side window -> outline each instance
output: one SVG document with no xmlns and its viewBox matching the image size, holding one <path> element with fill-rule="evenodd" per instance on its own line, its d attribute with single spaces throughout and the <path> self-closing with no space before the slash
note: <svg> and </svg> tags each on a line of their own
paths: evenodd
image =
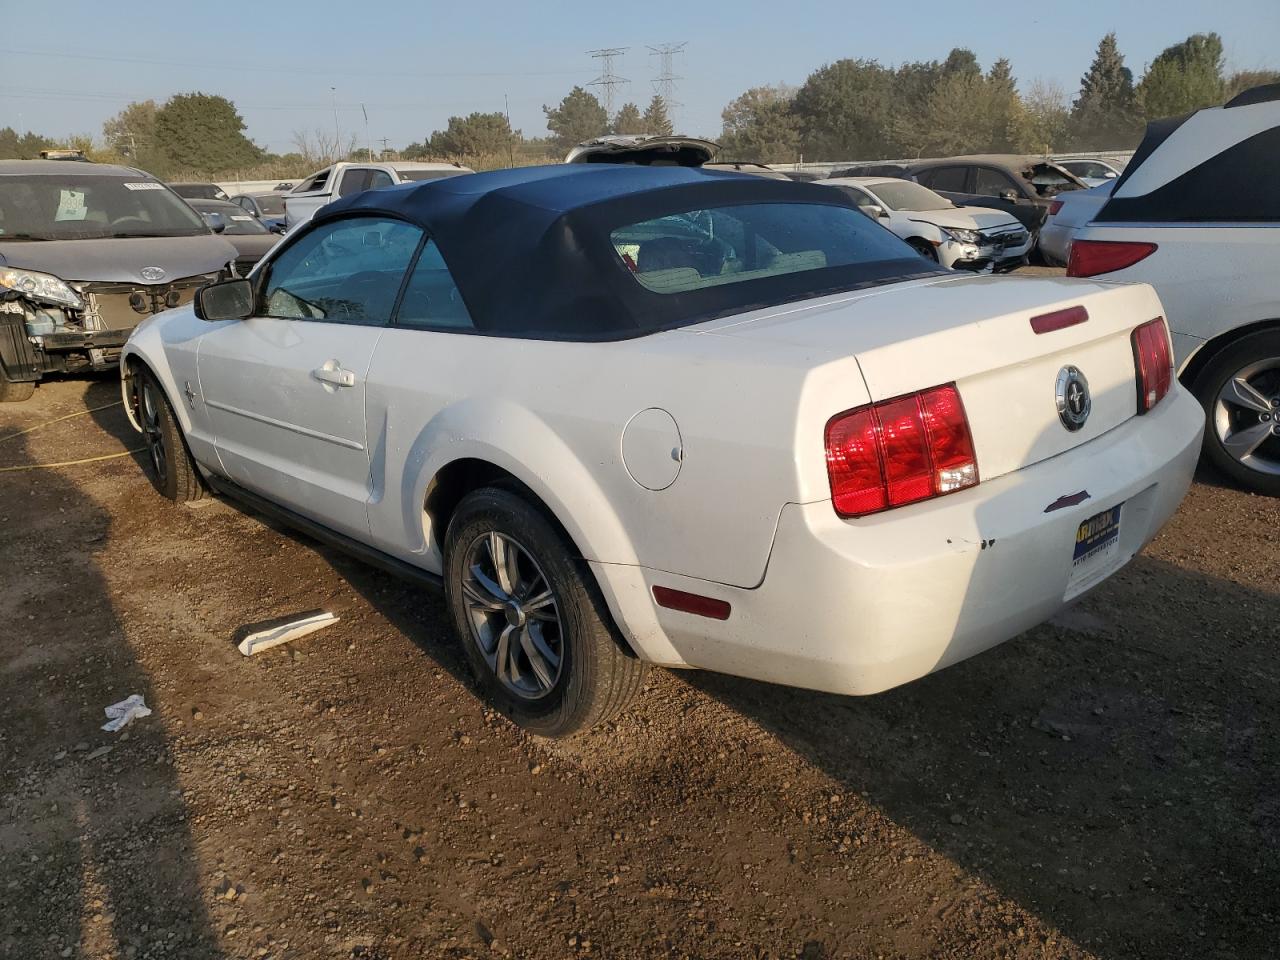
<svg viewBox="0 0 1280 960">
<path fill-rule="evenodd" d="M 397 326 L 473 330 L 474 326 L 460 293 L 447 268 L 434 241 L 429 240 L 424 246 L 408 282 L 395 322 Z"/>
<path fill-rule="evenodd" d="M 391 177 L 386 171 L 380 170 L 370 170 L 369 177 L 364 189 L 376 189 L 393 186 L 393 181 Z"/>
<path fill-rule="evenodd" d="M 345 196 L 368 189 L 370 170 L 355 168 L 345 171 L 339 184 L 337 192 L 339 196 Z"/>
<path fill-rule="evenodd" d="M 1006 173 L 995 169 L 982 167 L 975 170 L 975 184 L 973 194 L 990 197 L 999 197 L 1003 192 L 1013 191 L 1020 197 L 1024 194 Z"/>
<path fill-rule="evenodd" d="M 934 190 L 962 193 L 966 192 L 967 168 L 955 166 L 931 169 L 921 172 L 916 179 L 921 183 Z"/>
<path fill-rule="evenodd" d="M 259 308 L 261 316 L 360 324 L 388 324 L 401 283 L 423 233 L 419 228 L 397 220 L 372 217 L 353 217 L 327 223 L 308 232 L 285 250 L 270 265 Z"/>
</svg>

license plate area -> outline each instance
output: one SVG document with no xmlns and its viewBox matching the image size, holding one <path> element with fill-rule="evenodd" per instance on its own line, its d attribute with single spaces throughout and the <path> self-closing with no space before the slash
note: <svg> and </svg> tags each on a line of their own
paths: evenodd
<svg viewBox="0 0 1280 960">
<path fill-rule="evenodd" d="M 1084 520 L 1077 528 L 1072 558 L 1072 566 L 1066 592 L 1068 598 L 1087 589 L 1111 572 L 1117 565 L 1121 557 L 1120 544 L 1120 528 L 1123 503 L 1119 503 Z"/>
</svg>

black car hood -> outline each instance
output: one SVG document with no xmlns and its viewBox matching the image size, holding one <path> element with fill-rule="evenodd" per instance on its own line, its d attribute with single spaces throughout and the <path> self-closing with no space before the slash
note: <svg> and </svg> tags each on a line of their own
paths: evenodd
<svg viewBox="0 0 1280 960">
<path fill-rule="evenodd" d="M 69 281 L 98 282 L 161 283 L 204 274 L 216 273 L 237 256 L 237 251 L 225 238 L 211 234 L 200 236 L 38 241 L 0 241 L 0 264 L 47 273 Z M 160 269 L 164 275 L 154 275 L 150 270 L 145 278 L 141 271 L 148 267 Z"/>
</svg>

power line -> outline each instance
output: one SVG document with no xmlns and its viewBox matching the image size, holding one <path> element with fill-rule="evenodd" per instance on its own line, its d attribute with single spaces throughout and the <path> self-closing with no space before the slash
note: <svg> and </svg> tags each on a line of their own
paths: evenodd
<svg viewBox="0 0 1280 960">
<path fill-rule="evenodd" d="M 683 52 L 687 45 L 687 41 L 664 43 L 648 47 L 651 57 L 658 57 L 658 75 L 652 81 L 654 91 L 663 100 L 674 129 L 678 128 L 676 117 L 678 109 L 684 105 L 675 99 L 676 83 L 683 78 L 676 75 L 674 71 L 674 58 Z"/>
<path fill-rule="evenodd" d="M 601 71 L 599 76 L 587 85 L 601 87 L 603 94 L 603 104 L 608 115 L 612 119 L 614 113 L 615 89 L 630 82 L 625 78 L 618 76 L 614 71 L 614 59 L 622 56 L 630 48 L 603 48 L 587 51 L 590 56 L 601 61 Z"/>
</svg>

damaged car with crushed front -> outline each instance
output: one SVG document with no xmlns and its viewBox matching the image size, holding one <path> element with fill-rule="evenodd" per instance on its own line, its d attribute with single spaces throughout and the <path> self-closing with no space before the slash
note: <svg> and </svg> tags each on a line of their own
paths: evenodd
<svg viewBox="0 0 1280 960">
<path fill-rule="evenodd" d="M 0 161 L 0 401 L 27 400 L 46 373 L 69 374 L 113 370 L 130 332 L 144 317 L 190 302 L 199 287 L 218 278 L 236 255 L 235 248 L 212 230 L 182 199 L 153 177 L 136 169 L 101 164 L 46 161 Z"/>
</svg>

